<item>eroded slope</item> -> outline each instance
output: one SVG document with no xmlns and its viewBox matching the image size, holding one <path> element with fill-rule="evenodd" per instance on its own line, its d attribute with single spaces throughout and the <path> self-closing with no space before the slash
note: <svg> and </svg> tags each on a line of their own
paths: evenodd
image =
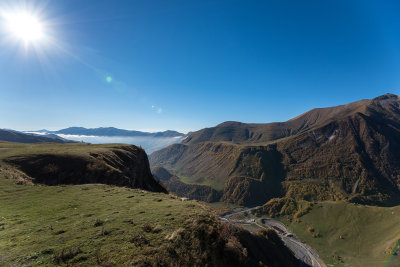
<svg viewBox="0 0 400 267">
<path fill-rule="evenodd" d="M 360 202 L 391 205 L 398 202 L 400 198 L 400 102 L 398 96 L 388 94 L 371 100 L 364 100 L 338 107 L 323 109 L 315 109 L 285 123 L 261 124 L 245 124 L 228 122 L 212 128 L 199 131 L 192 134 L 183 142 L 153 153 L 150 158 L 152 165 L 162 165 L 173 172 L 185 182 L 208 184 L 217 188 L 224 188 L 223 200 L 244 205 L 261 204 L 274 197 L 285 196 L 297 199 L 316 200 L 336 200 L 341 199 Z M 265 138 L 254 138 L 256 132 L 270 136 Z"/>
</svg>

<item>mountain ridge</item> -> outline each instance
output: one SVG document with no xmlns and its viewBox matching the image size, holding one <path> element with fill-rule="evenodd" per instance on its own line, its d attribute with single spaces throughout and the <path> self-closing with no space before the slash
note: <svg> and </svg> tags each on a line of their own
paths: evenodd
<svg viewBox="0 0 400 267">
<path fill-rule="evenodd" d="M 151 166 L 160 165 L 174 170 L 176 175 L 192 178 L 193 182 L 202 184 L 206 181 L 217 181 L 224 189 L 223 199 L 228 202 L 249 205 L 261 204 L 274 197 L 288 196 L 295 199 L 318 200 L 344 200 L 387 205 L 400 199 L 400 103 L 398 95 L 386 94 L 373 99 L 357 101 L 346 105 L 320 109 L 313 109 L 284 123 L 256 124 L 249 124 L 234 122 L 225 122 L 214 127 L 200 130 L 191 134 L 179 144 L 174 145 L 150 154 Z"/>
<path fill-rule="evenodd" d="M 25 133 L 17 131 L 5 129 L 0 129 L 0 140 L 9 142 L 30 143 L 42 143 L 46 142 L 65 143 L 74 143 L 74 141 L 71 141 L 57 136 L 47 135 L 37 135 L 29 133 Z"/>
<path fill-rule="evenodd" d="M 35 131 L 38 132 L 55 134 L 76 135 L 99 136 L 128 136 L 132 137 L 134 136 L 157 137 L 182 137 L 186 135 L 177 131 L 169 130 L 158 132 L 145 132 L 133 130 L 128 130 L 111 127 L 86 128 L 82 127 L 69 127 L 67 128 L 55 131 L 41 130 Z"/>
</svg>

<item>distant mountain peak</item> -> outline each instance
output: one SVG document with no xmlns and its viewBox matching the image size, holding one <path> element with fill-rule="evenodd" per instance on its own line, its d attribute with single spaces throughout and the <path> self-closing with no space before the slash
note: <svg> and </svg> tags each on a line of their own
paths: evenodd
<svg viewBox="0 0 400 267">
<path fill-rule="evenodd" d="M 372 100 L 373 103 L 387 104 L 391 104 L 398 103 L 400 102 L 400 96 L 388 93 L 381 96 L 377 97 L 373 99 Z"/>
<path fill-rule="evenodd" d="M 133 130 L 128 130 L 111 127 L 88 128 L 82 127 L 72 126 L 74 127 L 70 127 L 56 131 L 46 131 L 42 130 L 39 132 L 45 132 L 53 134 L 75 135 L 96 136 L 108 136 L 113 137 L 117 136 L 130 137 L 134 136 L 155 137 L 183 137 L 187 135 L 176 131 L 171 130 L 167 130 L 162 132 L 145 132 Z"/>
<path fill-rule="evenodd" d="M 236 121 L 225 121 L 225 122 L 218 124 L 217 127 L 219 126 L 222 127 L 237 126 L 244 124 L 244 123 Z"/>
<path fill-rule="evenodd" d="M 394 94 L 388 93 L 385 94 L 380 96 L 379 96 L 373 99 L 374 100 L 392 99 L 399 99 L 399 96 Z"/>
</svg>

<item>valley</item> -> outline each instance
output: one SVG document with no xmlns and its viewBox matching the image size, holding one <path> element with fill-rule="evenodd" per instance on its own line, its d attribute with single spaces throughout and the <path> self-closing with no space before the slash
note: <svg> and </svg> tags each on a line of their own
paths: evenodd
<svg viewBox="0 0 400 267">
<path fill-rule="evenodd" d="M 337 107 L 314 109 L 286 122 L 263 124 L 248 124 L 236 122 L 228 122 L 192 133 L 184 141 L 150 154 L 150 162 L 155 176 L 161 173 L 174 179 L 174 183 L 166 182 L 166 187 L 179 196 L 207 201 L 222 214 L 235 210 L 235 206 L 248 207 L 258 206 L 239 213 L 247 216 L 231 213 L 222 219 L 254 231 L 277 219 L 286 226 L 280 231 L 270 224 L 285 241 L 289 232 L 295 235 L 295 240 L 300 240 L 313 248 L 328 266 L 397 266 L 399 262 L 396 245 L 400 237 L 398 212 L 400 201 L 399 163 L 400 153 L 400 102 L 398 96 L 387 94 L 370 100 L 363 100 Z M 220 198 L 204 198 L 203 194 L 212 190 L 219 192 Z M 298 258 L 308 254 L 304 251 L 297 254 Z M 308 255 L 305 263 L 313 265 Z M 202 186 L 201 194 L 197 188 Z"/>
<path fill-rule="evenodd" d="M 258 1 L 214 0 L 210 1 L 48 0 L 0 0 L 0 15 L 0 267 L 382 267 L 400 267 L 400 1 Z"/>
<path fill-rule="evenodd" d="M 145 149 L 133 145 L 50 142 L 46 137 L 27 135 L 29 143 L 0 142 L 1 215 L 1 221 L 0 262 L 7 264 L 36 265 L 47 264 L 89 266 L 93 265 L 118 266 L 127 263 L 137 266 L 159 265 L 174 266 L 178 265 L 187 266 L 191 261 L 196 266 L 210 265 L 215 266 L 281 266 L 284 261 L 286 266 L 395 266 L 399 264 L 397 243 L 400 239 L 399 180 L 400 104 L 397 96 L 388 94 L 371 100 L 364 100 L 333 108 L 315 109 L 286 122 L 267 124 L 248 124 L 228 122 L 190 134 L 181 142 L 154 152 L 148 157 Z M 16 132 L 17 137 L 27 137 Z M 199 248 L 204 254 L 197 255 Z"/>
<path fill-rule="evenodd" d="M 232 223 L 239 225 L 251 231 L 255 231 L 263 226 L 276 230 L 287 246 L 296 252 L 295 255 L 307 263 L 313 266 L 318 266 L 315 262 L 321 257 L 319 261 L 321 266 L 358 266 L 396 266 L 400 265 L 399 249 L 396 245 L 400 239 L 400 230 L 397 226 L 400 219 L 400 206 L 392 207 L 365 206 L 342 202 L 315 202 L 307 213 L 301 216 L 286 215 L 282 216 L 273 216 L 256 212 L 260 207 L 241 209 L 220 215 L 223 220 L 228 220 Z M 313 265 L 309 253 L 315 256 Z M 301 203 L 306 206 L 311 203 Z"/>
</svg>

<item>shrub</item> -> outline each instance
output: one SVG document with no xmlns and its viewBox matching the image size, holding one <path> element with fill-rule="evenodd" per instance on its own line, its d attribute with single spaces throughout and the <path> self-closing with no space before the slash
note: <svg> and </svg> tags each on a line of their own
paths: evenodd
<svg viewBox="0 0 400 267">
<path fill-rule="evenodd" d="M 48 248 L 41 251 L 42 256 L 43 255 L 49 255 L 54 253 L 54 250 L 50 248 Z"/>
<path fill-rule="evenodd" d="M 150 243 L 149 242 L 143 235 L 138 235 L 136 234 L 134 235 L 130 238 L 130 242 L 135 244 L 136 246 L 141 247 Z"/>
<path fill-rule="evenodd" d="M 313 205 L 309 203 L 306 206 L 297 211 L 294 215 L 295 218 L 299 218 L 303 216 L 309 212 L 312 208 Z"/>
<path fill-rule="evenodd" d="M 289 198 L 274 198 L 269 201 L 260 208 L 261 209 L 256 212 L 258 215 L 265 214 L 274 217 L 286 215 L 290 215 L 294 214 L 297 210 L 298 206 L 297 202 L 293 199 Z"/>
<path fill-rule="evenodd" d="M 55 252 L 53 256 L 53 259 L 55 263 L 59 264 L 63 262 L 65 262 L 73 258 L 82 252 L 80 248 L 78 247 L 74 248 L 70 248 L 68 249 L 64 248 L 59 252 Z"/>
<path fill-rule="evenodd" d="M 160 225 L 156 225 L 152 230 L 153 233 L 158 233 L 162 232 L 162 229 Z"/>
<path fill-rule="evenodd" d="M 110 234 L 111 231 L 107 230 L 106 230 L 103 226 L 100 234 L 101 236 L 105 236 L 109 234 Z"/>
<path fill-rule="evenodd" d="M 321 237 L 320 233 L 316 232 L 315 232 L 312 234 L 313 238 L 320 238 Z"/>
<path fill-rule="evenodd" d="M 97 220 L 94 222 L 94 227 L 102 226 L 104 223 L 105 222 L 99 219 L 95 219 Z"/>
<path fill-rule="evenodd" d="M 60 230 L 54 233 L 56 235 L 62 234 L 66 232 L 65 230 Z"/>
<path fill-rule="evenodd" d="M 142 227 L 143 231 L 148 232 L 152 232 L 153 228 L 153 226 L 151 224 L 147 223 L 145 223 Z"/>
</svg>

